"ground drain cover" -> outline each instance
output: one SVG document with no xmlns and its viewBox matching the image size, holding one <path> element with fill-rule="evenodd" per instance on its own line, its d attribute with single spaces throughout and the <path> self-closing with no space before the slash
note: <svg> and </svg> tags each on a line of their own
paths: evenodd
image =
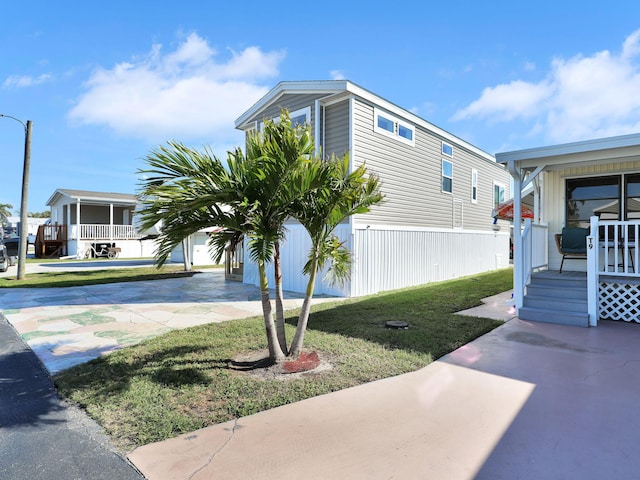
<svg viewBox="0 0 640 480">
<path fill-rule="evenodd" d="M 397 329 L 408 329 L 409 326 L 407 322 L 401 321 L 387 321 L 385 324 L 386 328 Z"/>
</svg>

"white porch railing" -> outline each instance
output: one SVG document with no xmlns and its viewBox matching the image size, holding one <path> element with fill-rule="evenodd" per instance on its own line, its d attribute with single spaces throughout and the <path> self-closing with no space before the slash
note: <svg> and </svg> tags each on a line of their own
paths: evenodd
<svg viewBox="0 0 640 480">
<path fill-rule="evenodd" d="M 80 240 L 121 240 L 138 239 L 142 236 L 136 232 L 133 225 L 118 225 L 96 224 L 80 224 Z M 70 238 L 77 238 L 76 225 L 71 225 L 71 233 Z"/>
<path fill-rule="evenodd" d="M 640 274 L 638 266 L 639 255 L 638 250 L 640 221 L 600 221 L 598 217 L 594 216 L 590 220 L 590 234 L 587 238 L 587 272 L 588 306 L 590 325 L 595 326 L 599 318 L 607 318 L 615 320 L 638 320 L 638 314 L 640 310 L 640 300 L 638 284 L 640 279 Z"/>
<path fill-rule="evenodd" d="M 637 267 L 639 257 L 638 246 L 640 221 L 599 221 L 597 217 L 592 217 L 591 226 L 591 235 L 597 238 L 599 255 L 602 259 L 598 266 L 598 273 L 613 276 L 625 276 L 640 277 Z"/>
<path fill-rule="evenodd" d="M 529 284 L 532 272 L 548 266 L 548 226 L 544 224 L 533 224 L 530 219 L 526 219 L 522 233 L 522 237 L 524 257 L 523 273 L 525 277 L 523 283 L 525 286 Z"/>
</svg>

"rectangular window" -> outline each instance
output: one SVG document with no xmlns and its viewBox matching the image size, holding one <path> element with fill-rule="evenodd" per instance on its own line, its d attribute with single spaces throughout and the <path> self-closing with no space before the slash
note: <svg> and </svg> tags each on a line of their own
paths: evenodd
<svg viewBox="0 0 640 480">
<path fill-rule="evenodd" d="M 453 167 L 452 162 L 442 159 L 442 191 L 448 193 L 452 193 L 453 171 Z"/>
<path fill-rule="evenodd" d="M 395 123 L 391 120 L 381 115 L 378 116 L 377 124 L 378 128 L 382 129 L 391 133 L 395 133 Z"/>
<path fill-rule="evenodd" d="M 398 135 L 410 141 L 413 141 L 413 130 L 399 123 L 398 128 Z"/>
<path fill-rule="evenodd" d="M 577 179 L 566 179 L 566 226 L 572 226 L 588 227 L 590 223 L 590 217 L 595 215 L 604 220 L 620 220 L 621 216 L 620 205 L 620 176 L 611 176 L 607 177 L 597 177 Z"/>
<path fill-rule="evenodd" d="M 451 157 L 453 156 L 453 147 L 450 145 L 446 143 L 442 142 L 442 154 Z"/>
<path fill-rule="evenodd" d="M 478 171 L 474 169 L 472 169 L 472 174 L 471 195 L 471 199 L 472 203 L 477 203 L 478 197 Z"/>
<path fill-rule="evenodd" d="M 505 189 L 504 185 L 498 183 L 494 183 L 494 208 L 505 201 Z"/>
<path fill-rule="evenodd" d="M 391 115 L 374 108 L 374 131 L 395 139 L 407 144 L 414 146 L 415 128 L 410 124 Z"/>
<path fill-rule="evenodd" d="M 311 107 L 307 107 L 288 113 L 293 127 L 305 124 L 310 124 Z M 264 120 L 257 125 L 257 129 L 260 133 L 264 131 Z M 277 124 L 280 120 L 279 114 L 277 117 L 273 117 L 272 120 Z"/>
</svg>

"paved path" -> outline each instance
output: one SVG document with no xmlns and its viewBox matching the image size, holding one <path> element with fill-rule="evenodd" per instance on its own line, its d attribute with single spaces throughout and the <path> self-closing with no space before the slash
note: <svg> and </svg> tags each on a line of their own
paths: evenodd
<svg viewBox="0 0 640 480">
<path fill-rule="evenodd" d="M 259 288 L 241 283 L 225 281 L 223 269 L 212 269 L 184 278 L 62 288 L 0 289 L 0 310 L 52 374 L 118 349 L 173 330 L 208 323 L 249 317 L 262 314 Z M 285 309 L 301 306 L 302 295 L 285 292 Z M 317 298 L 314 302 L 331 300 L 327 298 Z"/>
<path fill-rule="evenodd" d="M 640 457 L 636 453 L 640 416 L 637 406 L 640 395 L 640 325 L 601 321 L 597 328 L 583 328 L 522 321 L 516 318 L 418 371 L 327 394 L 227 422 L 136 449 L 127 457 L 151 480 L 266 480 L 387 479 L 498 480 L 637 479 L 640 471 Z"/>
<path fill-rule="evenodd" d="M 95 423 L 88 419 L 84 413 L 67 405 L 60 400 L 46 371 L 33 353 L 0 314 L 0 479 L 15 480 L 140 480 L 144 477 L 126 460 L 112 450 L 106 437 Z"/>
</svg>

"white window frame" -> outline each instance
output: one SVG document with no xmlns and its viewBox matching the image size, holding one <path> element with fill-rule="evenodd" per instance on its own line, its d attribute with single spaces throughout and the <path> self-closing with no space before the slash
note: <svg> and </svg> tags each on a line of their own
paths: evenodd
<svg viewBox="0 0 640 480">
<path fill-rule="evenodd" d="M 452 145 L 445 142 L 442 142 L 441 146 L 441 150 L 442 154 L 448 157 L 452 158 L 453 156 L 453 147 Z M 445 147 L 447 147 L 449 148 L 446 150 L 450 150 L 450 153 L 449 151 L 445 151 Z"/>
<path fill-rule="evenodd" d="M 297 117 L 304 115 L 305 117 L 305 122 L 310 126 L 311 106 L 306 107 L 302 108 L 289 113 L 289 116 L 292 121 Z M 258 127 L 258 132 L 264 132 L 264 121 L 260 121 Z M 280 115 L 271 118 L 275 123 L 279 123 Z"/>
<path fill-rule="evenodd" d="M 506 201 L 506 190 L 505 185 L 499 182 L 494 181 L 493 184 L 493 206 L 494 208 L 505 201 Z M 498 187 L 498 192 L 502 191 L 502 200 L 496 197 L 496 187 Z"/>
<path fill-rule="evenodd" d="M 409 123 L 402 120 L 392 115 L 378 109 L 374 107 L 374 131 L 401 142 L 415 147 L 415 127 Z M 378 122 L 379 116 L 393 123 L 393 132 L 378 126 Z M 411 139 L 406 138 L 399 133 L 401 127 L 410 131 L 411 133 Z"/>
<path fill-rule="evenodd" d="M 442 160 L 441 158 L 441 192 L 444 193 L 449 194 L 453 194 L 453 162 L 449 160 L 443 158 Z M 448 177 L 451 181 L 451 191 L 448 191 L 444 189 L 444 179 Z M 445 175 L 445 162 L 451 165 L 451 176 Z"/>
<path fill-rule="evenodd" d="M 478 202 L 478 170 L 476 169 L 472 169 L 471 174 L 471 202 L 475 204 L 479 203 Z"/>
</svg>

